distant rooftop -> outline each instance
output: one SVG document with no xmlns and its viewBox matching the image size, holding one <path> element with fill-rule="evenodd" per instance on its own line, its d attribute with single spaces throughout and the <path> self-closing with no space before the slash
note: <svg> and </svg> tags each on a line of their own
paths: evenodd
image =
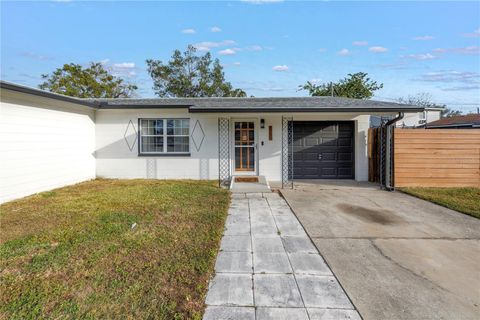
<svg viewBox="0 0 480 320">
<path fill-rule="evenodd" d="M 423 107 L 405 104 L 372 100 L 353 99 L 349 98 L 324 96 L 320 97 L 282 97 L 260 98 L 251 97 L 247 98 L 225 97 L 199 98 L 152 98 L 140 99 L 136 98 L 122 99 L 79 99 L 3 81 L 0 81 L 0 88 L 35 95 L 86 105 L 96 109 L 129 109 L 162 108 L 188 108 L 190 112 L 401 112 L 413 112 L 425 110 Z"/>
<path fill-rule="evenodd" d="M 428 123 L 427 126 L 429 128 L 437 128 L 460 127 L 471 127 L 480 128 L 480 114 L 470 114 L 466 115 L 463 115 L 448 117 L 435 121 Z"/>
</svg>

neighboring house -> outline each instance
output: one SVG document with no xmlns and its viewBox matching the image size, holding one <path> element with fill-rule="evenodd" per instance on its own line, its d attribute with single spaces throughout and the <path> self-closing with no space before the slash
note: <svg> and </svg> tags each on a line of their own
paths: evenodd
<svg viewBox="0 0 480 320">
<path fill-rule="evenodd" d="M 415 112 L 405 113 L 404 118 L 396 123 L 396 127 L 407 128 L 423 128 L 426 124 L 441 119 L 441 112 L 445 109 L 441 107 L 426 107 L 423 111 Z M 372 116 L 371 121 L 371 127 L 378 127 L 381 125 L 382 117 Z"/>
<path fill-rule="evenodd" d="M 294 179 L 353 179 L 365 182 L 368 178 L 367 140 L 370 115 L 394 117 L 398 112 L 422 112 L 422 107 L 385 102 L 332 97 L 263 98 L 93 99 L 77 99 L 1 81 L 0 134 L 1 145 L 0 154 L 0 203 L 38 192 L 98 177 L 113 178 L 196 179 L 218 179 L 225 183 L 233 176 L 242 175 L 264 176 L 269 183 L 280 183 Z"/>
<path fill-rule="evenodd" d="M 428 129 L 436 129 L 440 128 L 449 129 L 471 129 L 480 128 L 480 114 L 472 114 L 455 116 L 444 118 L 430 123 L 425 127 Z"/>
</svg>

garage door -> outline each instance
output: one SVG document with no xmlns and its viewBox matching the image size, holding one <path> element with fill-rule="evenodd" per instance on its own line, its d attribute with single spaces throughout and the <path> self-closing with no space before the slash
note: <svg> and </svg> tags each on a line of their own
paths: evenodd
<svg viewBox="0 0 480 320">
<path fill-rule="evenodd" d="M 293 124 L 293 171 L 294 179 L 354 179 L 354 122 L 349 121 L 341 122 L 309 121 L 295 121 Z"/>
</svg>

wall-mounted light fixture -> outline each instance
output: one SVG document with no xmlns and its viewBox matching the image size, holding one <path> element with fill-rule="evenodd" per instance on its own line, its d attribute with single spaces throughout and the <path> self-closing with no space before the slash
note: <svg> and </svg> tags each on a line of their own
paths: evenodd
<svg viewBox="0 0 480 320">
<path fill-rule="evenodd" d="M 265 119 L 260 119 L 260 128 L 263 129 L 265 128 Z"/>
</svg>

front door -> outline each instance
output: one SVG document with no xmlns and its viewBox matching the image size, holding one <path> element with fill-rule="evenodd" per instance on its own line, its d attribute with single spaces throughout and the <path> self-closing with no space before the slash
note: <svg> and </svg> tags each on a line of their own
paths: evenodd
<svg viewBox="0 0 480 320">
<path fill-rule="evenodd" d="M 234 121 L 234 149 L 235 161 L 234 159 L 235 171 L 238 173 L 254 173 L 256 166 L 256 157 L 255 153 L 256 149 L 255 138 L 255 121 Z"/>
</svg>

